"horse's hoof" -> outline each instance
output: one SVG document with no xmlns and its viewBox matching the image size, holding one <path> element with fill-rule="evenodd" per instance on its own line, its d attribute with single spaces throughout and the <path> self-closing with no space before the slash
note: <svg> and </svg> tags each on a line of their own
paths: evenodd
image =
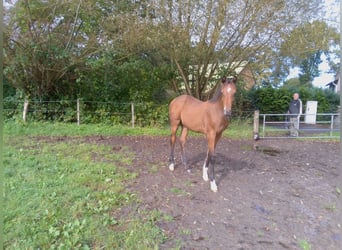
<svg viewBox="0 0 342 250">
<path fill-rule="evenodd" d="M 217 192 L 218 190 L 218 188 L 216 184 L 215 180 L 214 180 L 210 182 L 210 188 L 213 192 Z"/>
<path fill-rule="evenodd" d="M 171 163 L 169 166 L 169 170 L 172 171 L 174 171 L 174 163 Z"/>
</svg>

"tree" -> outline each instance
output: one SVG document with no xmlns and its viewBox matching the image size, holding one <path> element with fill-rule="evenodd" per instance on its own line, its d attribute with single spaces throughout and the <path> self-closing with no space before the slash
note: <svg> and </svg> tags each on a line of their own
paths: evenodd
<svg viewBox="0 0 342 250">
<path fill-rule="evenodd" d="M 76 69 L 80 70 L 84 65 L 84 59 L 101 49 L 98 45 L 97 36 L 94 23 L 90 28 L 89 20 L 81 17 L 87 17 L 86 11 L 87 9 L 82 0 L 65 2 L 55 1 L 24 0 L 22 1 L 17 1 L 13 8 L 8 11 L 9 21 L 6 26 L 4 49 L 4 71 L 6 78 L 10 80 L 15 87 L 22 90 L 27 97 L 36 98 L 42 98 L 62 93 L 66 95 L 76 91 L 74 83 L 77 77 L 76 73 Z"/>
<path fill-rule="evenodd" d="M 159 76 L 164 74 L 163 83 L 169 80 L 170 86 L 178 93 L 187 93 L 202 99 L 208 98 L 208 90 L 214 87 L 221 75 L 234 75 L 234 69 L 247 61 L 259 82 L 271 82 L 270 77 L 283 77 L 288 67 L 298 63 L 307 58 L 307 54 L 299 60 L 300 50 L 296 51 L 296 34 L 301 31 L 298 27 L 311 30 L 304 25 L 302 20 L 311 20 L 318 16 L 316 10 L 320 9 L 320 0 L 309 1 L 293 0 L 282 1 L 262 0 L 214 0 L 202 1 L 198 0 L 128 1 L 120 1 L 104 0 L 95 2 L 79 0 L 61 1 L 24 0 L 16 2 L 13 8 L 9 10 L 6 20 L 5 55 L 4 75 L 12 84 L 24 91 L 26 95 L 39 98 L 65 95 L 75 96 L 81 93 L 97 93 L 105 99 L 111 98 L 114 94 L 110 92 L 125 89 L 143 74 L 138 69 L 155 69 Z M 146 89 L 153 90 L 151 79 L 161 79 L 147 74 Z M 136 70 L 130 72 L 130 78 L 125 75 L 122 70 L 127 70 L 127 64 Z M 311 34 L 301 42 L 311 48 Z M 317 30 L 331 30 L 317 22 Z M 145 86 L 141 81 L 136 86 Z M 134 83 L 128 92 L 132 93 Z M 154 83 L 159 88 L 163 88 L 158 83 Z M 148 93 L 143 96 L 154 96 Z M 329 39 L 324 40 L 325 45 Z"/>
<path fill-rule="evenodd" d="M 294 29 L 284 37 L 284 41 L 281 46 L 279 54 L 279 62 L 283 63 L 276 66 L 274 72 L 279 75 L 274 75 L 274 80 L 280 82 L 288 75 L 290 67 L 300 67 L 301 71 L 300 80 L 302 84 L 311 85 L 313 78 L 319 75 L 318 66 L 321 61 L 321 56 L 324 52 L 332 63 L 332 56 L 330 54 L 332 47 L 337 48 L 339 47 L 339 33 L 334 27 L 329 27 L 327 23 L 323 21 L 316 20 L 311 22 L 306 22 Z M 337 53 L 338 50 L 334 52 Z"/>
<path fill-rule="evenodd" d="M 301 84 L 300 85 L 300 81 L 298 77 L 294 78 L 292 78 L 285 81 L 283 85 L 284 86 L 288 88 L 299 88 Z"/>
<path fill-rule="evenodd" d="M 308 86 L 312 86 L 312 81 L 313 81 L 315 77 L 319 76 L 319 70 L 318 68 L 320 63 L 322 62 L 321 57 L 322 52 L 321 51 L 317 51 L 317 52 L 311 55 L 306 59 L 302 60 L 301 64 L 300 62 L 300 67 L 299 80 L 302 84 Z"/>
<path fill-rule="evenodd" d="M 195 96 L 201 99 L 207 98 L 207 92 L 223 74 L 233 74 L 235 68 L 239 67 L 242 63 L 248 61 L 259 80 L 266 79 L 273 73 L 269 69 L 278 61 L 279 49 L 283 41 L 292 30 L 305 20 L 309 20 L 316 16 L 320 6 L 320 0 L 310 1 L 293 0 L 289 1 L 253 0 L 237 0 L 233 1 L 223 0 L 196 1 L 184 0 L 165 0 L 163 1 L 137 1 L 135 5 L 130 6 L 130 12 L 121 12 L 107 22 L 107 33 L 109 37 L 113 38 L 120 34 L 116 40 L 126 51 L 135 54 L 143 54 L 150 60 L 157 64 L 171 63 L 172 68 L 177 72 L 178 78 L 173 79 L 171 87 L 178 93 L 184 92 Z M 226 67 L 221 67 L 222 63 L 226 63 Z"/>
<path fill-rule="evenodd" d="M 222 62 L 230 62 L 228 67 L 232 72 L 242 61 L 247 61 L 251 63 L 255 72 L 261 72 L 259 76 L 263 79 L 264 69 L 269 67 L 274 59 L 274 50 L 279 47 L 282 40 L 280 37 L 300 21 L 297 16 L 300 15 L 304 18 L 310 15 L 309 11 L 314 8 L 313 2 L 304 4 L 302 1 L 282 2 L 278 2 L 263 0 L 258 1 L 208 1 L 207 4 L 198 5 L 197 1 L 187 8 L 180 6 L 184 13 L 181 21 L 186 22 L 186 16 L 190 16 L 189 24 L 185 24 L 185 30 L 189 30 L 186 34 L 190 37 L 182 41 L 191 41 L 191 49 L 185 44 L 180 54 L 180 61 L 175 53 L 173 61 L 180 66 L 182 61 L 182 56 L 187 55 L 190 59 L 184 58 L 184 61 L 203 66 L 198 69 L 196 73 L 195 89 L 200 92 L 206 89 L 208 85 L 208 81 Z M 188 66 L 186 64 L 182 67 L 178 66 L 181 75 L 186 86 L 191 89 L 189 80 L 186 79 Z M 172 49 L 177 52 L 178 46 Z M 198 42 L 195 40 L 198 36 Z M 204 21 L 196 21 L 200 19 Z"/>
</svg>

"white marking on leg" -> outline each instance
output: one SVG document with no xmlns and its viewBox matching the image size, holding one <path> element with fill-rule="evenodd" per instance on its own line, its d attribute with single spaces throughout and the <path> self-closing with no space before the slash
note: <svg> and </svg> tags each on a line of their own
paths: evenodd
<svg viewBox="0 0 342 250">
<path fill-rule="evenodd" d="M 204 181 L 208 181 L 209 180 L 208 175 L 208 168 L 207 168 L 205 163 L 204 162 L 203 169 L 203 179 Z"/>
<path fill-rule="evenodd" d="M 210 182 L 210 187 L 213 192 L 217 192 L 218 190 L 215 180 L 214 180 Z"/>
<path fill-rule="evenodd" d="M 171 163 L 169 166 L 169 170 L 172 171 L 174 171 L 174 163 Z"/>
</svg>

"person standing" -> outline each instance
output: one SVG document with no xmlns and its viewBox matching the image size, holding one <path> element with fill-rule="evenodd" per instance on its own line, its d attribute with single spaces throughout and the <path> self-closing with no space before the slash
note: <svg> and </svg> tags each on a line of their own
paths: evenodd
<svg viewBox="0 0 342 250">
<path fill-rule="evenodd" d="M 297 137 L 298 137 L 299 131 L 298 133 L 299 128 L 300 116 L 302 113 L 302 103 L 300 99 L 299 100 L 299 95 L 298 93 L 294 93 L 293 96 L 293 100 L 290 102 L 288 112 L 290 119 L 290 136 Z"/>
</svg>

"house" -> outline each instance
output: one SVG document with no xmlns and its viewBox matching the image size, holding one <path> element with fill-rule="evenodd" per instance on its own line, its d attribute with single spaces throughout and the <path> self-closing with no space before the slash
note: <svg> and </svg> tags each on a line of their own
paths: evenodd
<svg viewBox="0 0 342 250">
<path fill-rule="evenodd" d="M 326 84 L 325 86 L 326 86 L 330 87 L 328 88 L 335 92 L 338 93 L 340 92 L 340 79 L 339 75 L 337 75 L 335 80 Z"/>
<path fill-rule="evenodd" d="M 219 72 L 223 69 L 223 70 L 230 71 L 234 71 L 238 78 L 243 79 L 246 84 L 246 89 L 251 89 L 256 83 L 256 81 L 252 71 L 247 61 L 240 61 L 242 62 L 225 63 L 221 63 L 218 67 L 220 70 L 217 69 L 213 76 L 212 75 L 213 82 L 209 87 L 208 85 L 209 88 L 213 87 L 213 86 L 220 78 Z M 215 66 L 211 64 L 210 63 L 207 67 L 207 71 L 205 75 L 207 77 L 209 77 L 211 69 Z M 193 65 L 195 66 L 190 66 L 190 72 L 194 72 L 194 70 L 198 69 L 198 65 Z M 195 77 L 194 75 L 190 73 L 189 78 L 191 81 L 195 81 Z"/>
<path fill-rule="evenodd" d="M 246 85 L 246 89 L 251 89 L 256 83 L 256 81 L 252 71 L 248 63 L 249 62 L 242 62 L 239 67 L 238 66 L 235 70 L 235 73 L 245 81 Z"/>
</svg>

